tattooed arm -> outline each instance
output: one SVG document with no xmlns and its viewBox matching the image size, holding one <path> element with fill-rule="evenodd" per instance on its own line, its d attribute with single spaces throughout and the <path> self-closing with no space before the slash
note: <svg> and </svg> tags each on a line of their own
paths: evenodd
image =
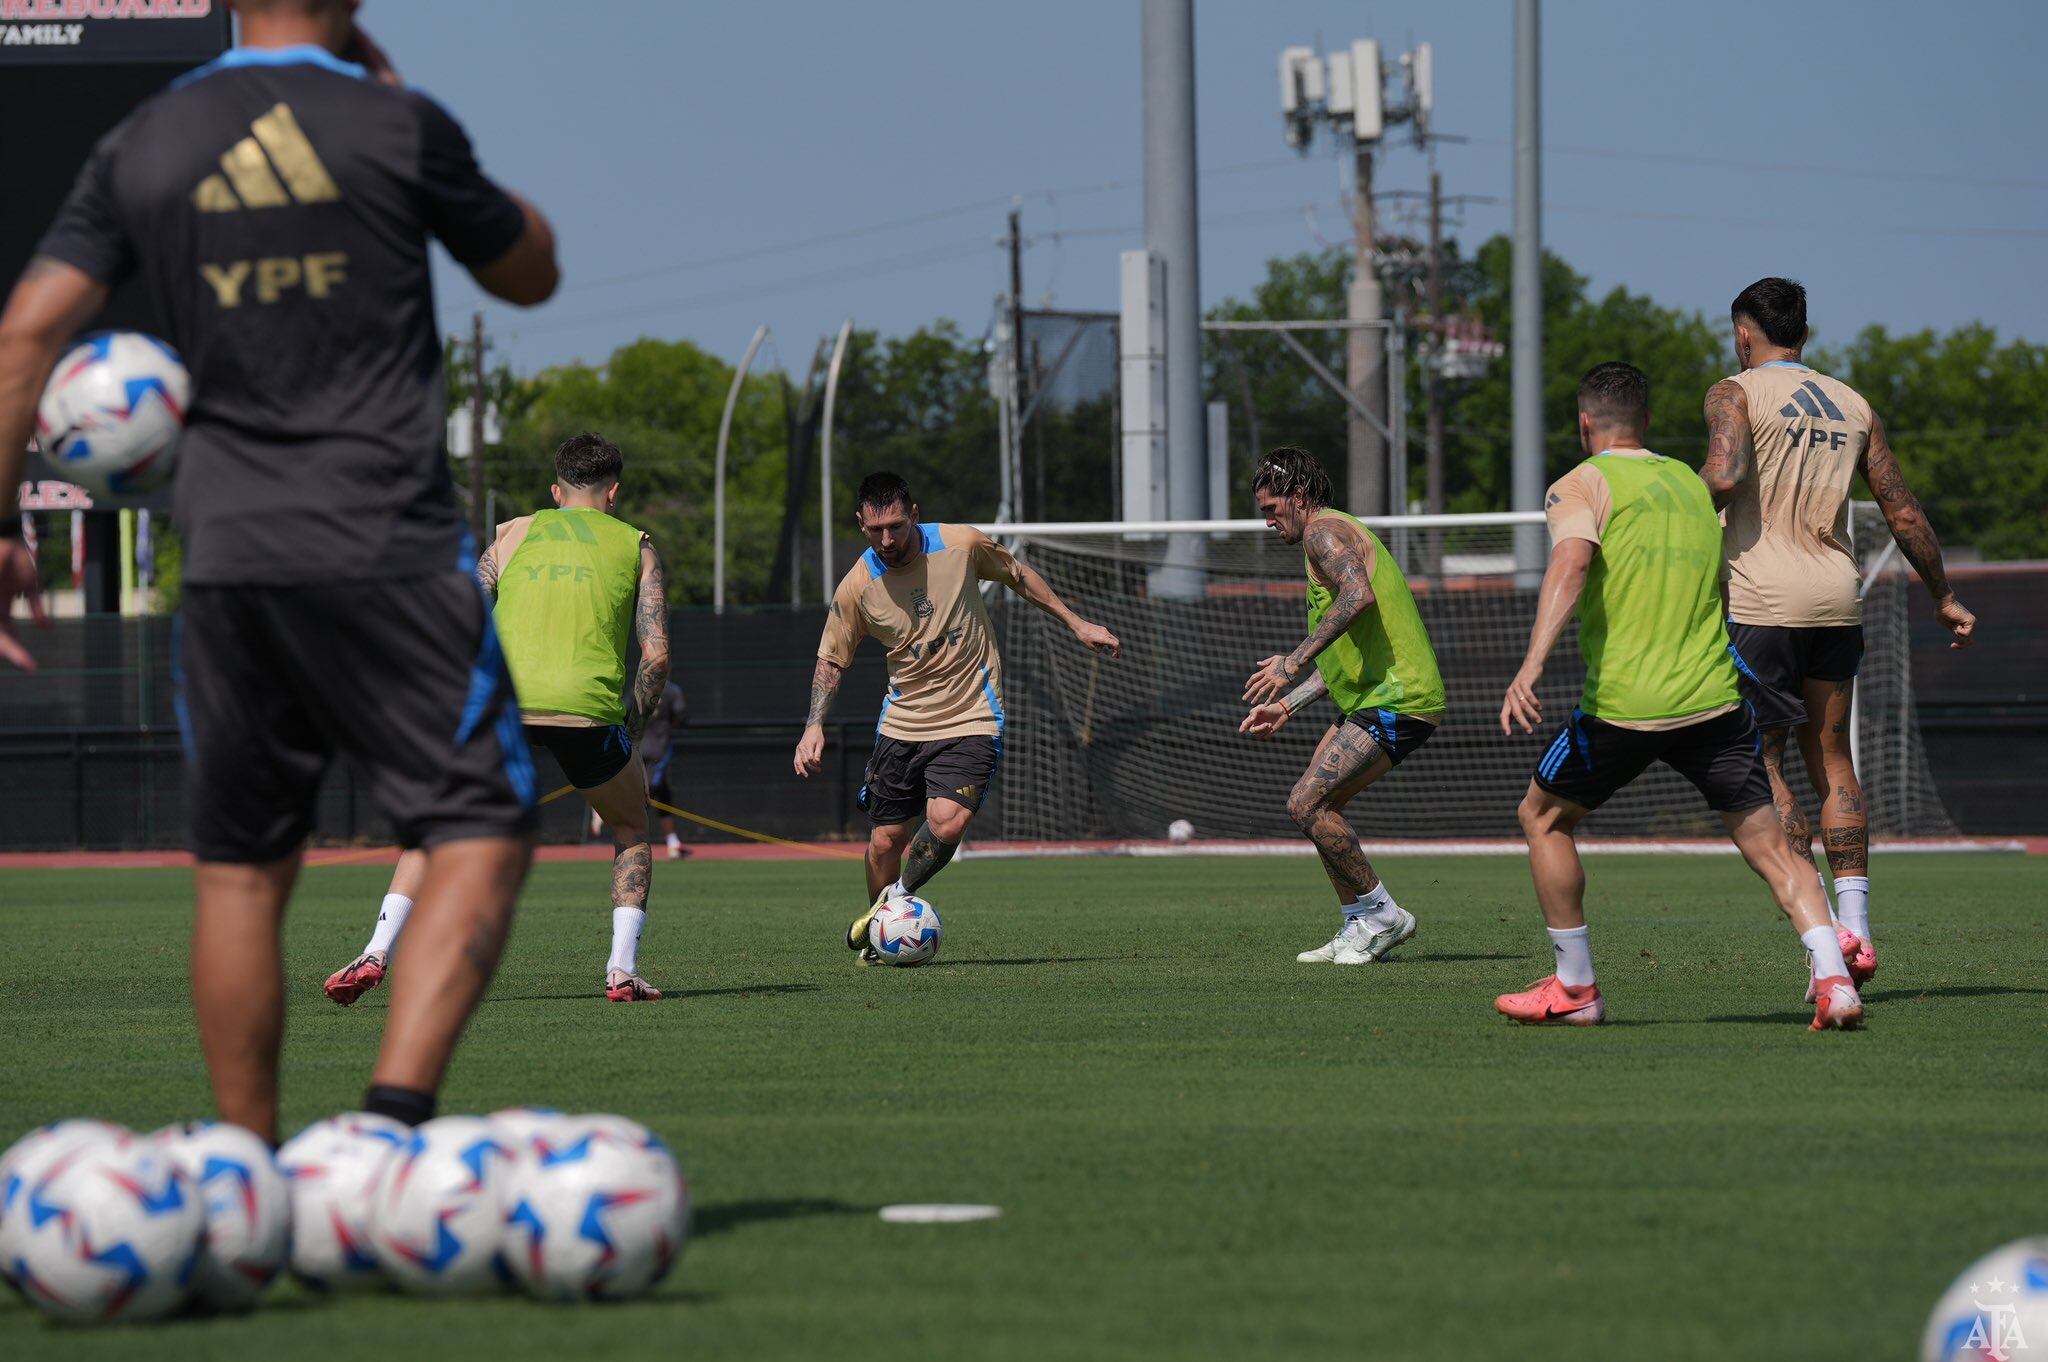
<svg viewBox="0 0 2048 1362">
<path fill-rule="evenodd" d="M 634 630 L 640 649 L 640 659 L 633 684 L 630 709 L 632 729 L 636 739 L 661 700 L 669 673 L 668 613 L 663 572 L 659 557 L 651 543 L 643 538 L 638 593 L 635 607 Z"/>
<path fill-rule="evenodd" d="M 1365 538 L 1340 517 L 1327 517 L 1311 522 L 1303 542 L 1309 560 L 1323 579 L 1333 584 L 1334 600 L 1310 634 L 1288 656 L 1266 658 L 1247 683 L 1243 699 L 1260 705 L 1285 693 L 1299 681 L 1318 655 L 1376 601 L 1370 586 L 1369 546 Z"/>
<path fill-rule="evenodd" d="M 1500 717 L 1502 733 L 1512 735 L 1514 723 L 1519 723 L 1526 734 L 1541 720 L 1541 702 L 1534 692 L 1549 657 L 1583 590 L 1587 573 L 1598 545 L 1584 538 L 1568 538 L 1557 541 L 1539 591 L 1538 609 L 1524 661 L 1507 690 Z"/>
<path fill-rule="evenodd" d="M 1708 448 L 1701 475 L 1717 508 L 1724 508 L 1732 498 L 1737 487 L 1751 476 L 1754 465 L 1754 440 L 1748 417 L 1746 394 L 1737 379 L 1729 378 L 1716 383 L 1706 394 L 1704 412 L 1708 428 Z"/>
<path fill-rule="evenodd" d="M 824 744 L 823 722 L 836 696 L 844 675 L 843 669 L 829 658 L 819 657 L 815 666 L 805 727 L 795 753 L 794 768 L 799 777 L 807 777 L 815 773 L 822 764 Z"/>
<path fill-rule="evenodd" d="M 65 343 L 99 311 L 109 290 L 77 268 L 42 255 L 30 261 L 0 318 L 0 520 L 9 532 L 0 535 L 0 661 L 26 670 L 34 668 L 33 658 L 16 635 L 11 616 L 15 597 L 26 599 L 31 619 L 46 624 L 35 557 L 21 537 L 17 498 L 26 462 L 28 443 L 41 390 Z"/>
<path fill-rule="evenodd" d="M 1241 723 L 1239 732 L 1260 738 L 1268 738 L 1280 731 L 1294 714 L 1306 705 L 1327 694 L 1327 686 L 1319 671 L 1312 671 L 1306 679 L 1280 699 L 1255 706 Z"/>
<path fill-rule="evenodd" d="M 1958 602 L 1947 580 L 1940 544 L 1916 497 L 1906 483 L 1881 421 L 1874 412 L 1868 441 L 1860 468 L 1899 548 L 1923 581 L 1936 603 L 1937 616 L 1955 636 L 1952 649 L 1969 643 L 1976 624 L 1975 616 Z"/>
<path fill-rule="evenodd" d="M 487 596 L 495 598 L 501 569 L 495 555 L 495 543 L 485 548 L 478 558 L 475 568 L 475 578 Z"/>
</svg>

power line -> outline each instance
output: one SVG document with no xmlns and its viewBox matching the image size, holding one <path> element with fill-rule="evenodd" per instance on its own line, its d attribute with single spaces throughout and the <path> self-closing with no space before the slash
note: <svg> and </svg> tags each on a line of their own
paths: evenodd
<svg viewBox="0 0 2048 1362">
<path fill-rule="evenodd" d="M 1925 172 L 1852 169 L 1815 161 L 1792 163 L 1767 162 L 1670 152 L 1647 152 L 1578 145 L 1544 144 L 1544 153 L 1605 159 L 1690 165 L 1701 167 L 1843 178 L 1973 187 L 2048 190 L 2048 179 L 1980 177 Z M 1472 136 L 1464 141 L 1505 150 L 1511 145 L 1505 139 Z"/>
</svg>

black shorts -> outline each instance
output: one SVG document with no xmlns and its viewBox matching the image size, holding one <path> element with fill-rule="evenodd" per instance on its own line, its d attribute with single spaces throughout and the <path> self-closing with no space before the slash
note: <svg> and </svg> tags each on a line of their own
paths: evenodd
<svg viewBox="0 0 2048 1362">
<path fill-rule="evenodd" d="M 535 775 L 488 605 L 469 574 L 454 571 L 418 577 L 279 587 L 186 585 L 175 639 L 189 847 L 201 861 L 248 864 L 277 860 L 296 849 L 310 835 L 321 778 L 337 754 L 351 760 L 404 847 L 425 846 L 472 837 L 524 835 L 535 822 Z"/>
<path fill-rule="evenodd" d="M 878 735 L 857 799 L 876 827 L 905 823 L 921 817 L 929 799 L 947 799 L 977 812 L 986 797 L 1001 760 L 1001 738 L 979 735 L 919 742 Z"/>
<path fill-rule="evenodd" d="M 1804 681 L 1841 682 L 1856 677 L 1864 649 L 1862 625 L 1783 627 L 1729 622 L 1727 626 L 1744 696 L 1754 706 L 1760 726 L 1767 730 L 1800 726 L 1809 718 L 1803 695 Z"/>
<path fill-rule="evenodd" d="M 1704 795 L 1709 808 L 1717 812 L 1739 813 L 1771 802 L 1769 780 L 1761 754 L 1761 732 L 1749 705 L 1744 705 L 1694 724 L 1668 730 L 1646 731 L 1620 727 L 1575 710 L 1539 763 L 1534 782 L 1548 792 L 1589 809 L 1596 809 L 1659 759 L 1686 778 Z"/>
<path fill-rule="evenodd" d="M 1438 725 L 1384 708 L 1356 710 L 1345 716 L 1345 722 L 1361 727 L 1389 757 L 1391 766 L 1398 766 L 1404 759 L 1435 734 Z"/>
<path fill-rule="evenodd" d="M 656 759 L 648 759 L 643 750 L 643 756 L 650 799 L 666 803 L 673 803 L 669 782 L 672 751 L 665 751 Z"/>
<path fill-rule="evenodd" d="M 527 741 L 554 754 L 566 778 L 580 791 L 604 785 L 626 767 L 633 755 L 633 742 L 630 732 L 622 725 L 572 727 L 529 723 L 524 726 Z"/>
</svg>

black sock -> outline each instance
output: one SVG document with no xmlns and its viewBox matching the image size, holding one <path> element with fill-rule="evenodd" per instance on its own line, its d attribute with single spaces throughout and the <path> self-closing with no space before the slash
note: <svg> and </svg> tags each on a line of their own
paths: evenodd
<svg viewBox="0 0 2048 1362">
<path fill-rule="evenodd" d="M 418 1126 L 433 1118 L 437 1104 L 437 1095 L 389 1085 L 373 1084 L 368 1088 L 363 1104 L 364 1111 L 393 1119 L 409 1126 Z"/>
</svg>

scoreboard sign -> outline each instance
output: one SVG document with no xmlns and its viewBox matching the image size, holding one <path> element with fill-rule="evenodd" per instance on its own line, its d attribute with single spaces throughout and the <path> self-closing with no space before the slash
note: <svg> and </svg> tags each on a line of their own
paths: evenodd
<svg viewBox="0 0 2048 1362">
<path fill-rule="evenodd" d="M 0 66 L 60 63 L 136 63 L 197 65 L 217 56 L 229 43 L 230 10 L 226 0 L 0 0 Z"/>
</svg>

